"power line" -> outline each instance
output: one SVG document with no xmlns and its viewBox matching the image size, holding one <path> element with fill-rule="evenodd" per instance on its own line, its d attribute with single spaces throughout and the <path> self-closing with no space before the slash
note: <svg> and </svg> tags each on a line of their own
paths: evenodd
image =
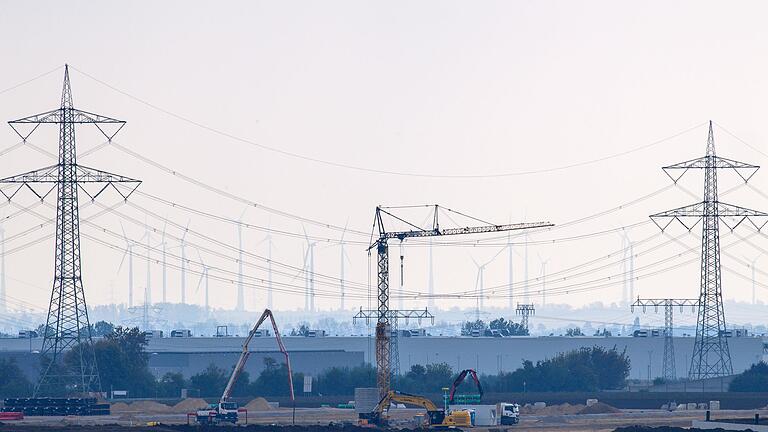
<svg viewBox="0 0 768 432">
<path fill-rule="evenodd" d="M 77 71 L 96 82 L 116 92 L 157 111 L 220 136 L 284 156 L 338 168 L 370 173 L 409 177 L 434 178 L 477 179 L 511 177 L 555 172 L 585 166 L 635 153 L 661 144 L 703 126 L 704 122 L 678 132 L 661 139 L 624 151 L 596 158 L 549 168 L 490 174 L 444 174 L 409 172 L 380 169 L 360 166 L 323 159 L 281 149 L 256 142 L 218 129 L 165 109 L 116 87 L 83 71 L 73 67 Z"/>
</svg>

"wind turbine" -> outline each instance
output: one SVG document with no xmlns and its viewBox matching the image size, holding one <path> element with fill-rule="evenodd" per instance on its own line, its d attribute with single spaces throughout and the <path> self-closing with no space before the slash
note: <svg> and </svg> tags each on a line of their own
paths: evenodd
<svg viewBox="0 0 768 432">
<path fill-rule="evenodd" d="M 123 235 L 123 237 L 126 243 L 126 248 L 122 257 L 120 264 L 118 268 L 118 272 L 119 274 L 125 259 L 128 255 L 128 307 L 131 308 L 133 307 L 133 256 L 132 252 L 133 244 L 128 238 L 121 222 L 120 224 Z"/>
<path fill-rule="evenodd" d="M 0 277 L 0 313 L 3 313 L 7 311 L 7 303 L 6 280 L 5 253 L 5 231 L 4 227 L 0 224 L 0 255 Z"/>
<path fill-rule="evenodd" d="M 428 305 L 429 309 L 434 309 L 435 304 L 434 297 L 434 286 L 433 263 L 433 244 L 431 236 L 429 239 L 428 260 L 428 292 L 429 296 L 428 301 Z"/>
<path fill-rule="evenodd" d="M 751 264 L 750 266 L 751 270 L 752 286 L 752 305 L 756 305 L 756 284 L 755 265 L 758 260 L 765 252 L 761 252 L 761 253 L 751 260 Z"/>
<path fill-rule="evenodd" d="M 242 212 L 237 222 L 238 250 L 238 282 L 236 310 L 241 312 L 244 311 L 244 296 L 243 273 L 243 251 L 242 228 L 242 219 L 247 209 L 246 207 Z"/>
<path fill-rule="evenodd" d="M 260 245 L 266 241 L 268 249 L 267 252 L 267 269 L 268 281 L 267 304 L 269 309 L 272 310 L 273 306 L 273 294 L 272 271 L 272 251 L 273 245 L 271 233 L 268 233 L 265 238 L 260 241 L 257 245 Z"/>
<path fill-rule="evenodd" d="M 167 220 L 164 219 L 164 223 L 161 236 L 162 254 L 162 302 L 167 304 L 167 269 L 166 252 L 167 244 L 165 238 Z"/>
<path fill-rule="evenodd" d="M 634 295 L 634 258 L 633 245 L 626 231 L 627 230 L 622 230 L 619 234 L 622 238 L 623 259 L 622 260 L 622 272 L 624 275 L 624 282 L 623 299 L 627 304 L 633 301 Z"/>
<path fill-rule="evenodd" d="M 351 262 L 345 249 L 344 238 L 347 229 L 348 223 L 348 219 L 344 227 L 340 240 L 340 295 L 341 293 L 340 302 L 340 309 L 342 312 L 345 308 L 345 261 Z"/>
<path fill-rule="evenodd" d="M 205 264 L 199 251 L 196 249 L 199 259 L 202 270 L 195 292 L 197 294 L 203 281 L 205 282 L 204 287 L 204 305 L 206 317 L 210 314 L 209 303 L 209 271 L 210 267 Z"/>
<path fill-rule="evenodd" d="M 307 244 L 307 248 L 304 257 L 304 269 L 305 273 L 309 273 L 305 276 L 306 286 L 305 311 L 314 312 L 315 310 L 315 298 L 314 275 L 314 248 L 318 242 L 311 242 L 303 225 L 302 226 Z"/>
<path fill-rule="evenodd" d="M 542 285 L 541 283 L 542 302 L 542 306 L 546 305 L 546 266 L 550 259 L 543 260 L 540 254 L 538 255 L 541 265 Z"/>
<path fill-rule="evenodd" d="M 186 261 L 185 248 L 185 239 L 188 232 L 188 228 L 191 221 L 190 219 L 187 224 L 180 240 L 181 256 L 181 304 L 186 304 Z"/>
<path fill-rule="evenodd" d="M 480 313 L 484 306 L 484 273 L 485 267 L 491 262 L 489 261 L 481 265 L 471 256 L 473 262 L 477 268 L 477 275 L 475 284 L 475 288 L 477 292 L 476 303 L 476 321 L 480 321 Z"/>
</svg>

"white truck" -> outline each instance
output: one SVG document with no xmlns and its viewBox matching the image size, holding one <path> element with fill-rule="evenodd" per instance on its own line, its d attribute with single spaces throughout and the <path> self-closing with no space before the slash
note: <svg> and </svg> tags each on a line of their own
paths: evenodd
<svg viewBox="0 0 768 432">
<path fill-rule="evenodd" d="M 494 411 L 495 421 L 496 425 L 514 425 L 519 423 L 520 419 L 520 409 L 519 404 L 513 403 L 509 403 L 501 402 L 496 404 L 495 413 Z"/>
</svg>

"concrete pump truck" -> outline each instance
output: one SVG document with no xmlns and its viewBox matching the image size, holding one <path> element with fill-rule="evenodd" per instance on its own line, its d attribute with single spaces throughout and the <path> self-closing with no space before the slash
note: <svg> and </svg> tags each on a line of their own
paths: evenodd
<svg viewBox="0 0 768 432">
<path fill-rule="evenodd" d="M 272 313 L 269 309 L 265 310 L 248 335 L 242 345 L 242 351 L 222 395 L 218 403 L 210 404 L 207 408 L 201 409 L 196 411 L 195 416 L 197 423 L 205 425 L 210 424 L 233 423 L 237 423 L 239 418 L 239 408 L 236 402 L 229 401 L 233 389 L 244 368 L 250 353 L 248 346 L 262 324 L 268 317 L 271 322 L 272 326 L 279 349 L 283 353 L 288 372 L 288 384 L 290 393 L 291 401 L 295 400 L 294 395 L 291 366 L 290 362 L 289 355 L 283 344 L 276 322 Z"/>
</svg>

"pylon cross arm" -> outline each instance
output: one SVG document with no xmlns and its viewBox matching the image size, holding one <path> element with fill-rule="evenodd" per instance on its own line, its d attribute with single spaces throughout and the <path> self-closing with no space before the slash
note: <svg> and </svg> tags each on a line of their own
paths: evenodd
<svg viewBox="0 0 768 432">
<path fill-rule="evenodd" d="M 663 231 L 675 220 L 679 221 L 688 231 L 692 230 L 701 218 L 707 216 L 717 216 L 729 229 L 733 230 L 741 224 L 746 221 L 753 225 L 753 227 L 759 231 L 768 223 L 768 213 L 721 202 L 717 202 L 716 213 L 711 215 L 704 202 L 697 203 L 666 211 L 650 215 L 653 222 Z M 683 220 L 694 218 L 697 220 L 691 225 L 687 224 Z M 660 223 L 661 220 L 666 220 L 666 223 Z"/>
<path fill-rule="evenodd" d="M 708 168 L 723 169 L 732 169 L 747 183 L 761 166 L 746 163 L 718 156 L 705 156 L 694 159 L 663 167 L 664 172 L 676 183 L 689 169 L 704 169 Z M 671 174 L 675 170 L 681 170 L 683 171 L 676 175 Z"/>
<path fill-rule="evenodd" d="M 75 182 L 81 190 L 93 200 L 97 198 L 104 190 L 111 187 L 124 199 L 128 199 L 141 183 L 140 180 L 80 165 L 74 165 L 75 171 Z M 23 188 L 28 188 L 41 200 L 45 199 L 60 181 L 58 172 L 60 166 L 58 164 L 0 179 L 0 184 L 18 184 L 19 187 L 8 190 L 0 189 L 0 193 L 9 201 Z M 103 187 L 94 193 L 87 190 L 80 185 L 82 183 L 104 183 Z M 38 192 L 32 185 L 41 183 L 55 184 L 44 192 Z M 118 182 L 128 185 L 127 192 L 115 186 Z"/>
<path fill-rule="evenodd" d="M 114 137 L 122 128 L 126 122 L 106 116 L 85 111 L 74 108 L 68 108 L 70 115 L 65 119 L 65 108 L 57 109 L 15 120 L 7 122 L 17 135 L 26 141 L 29 137 L 37 128 L 41 124 L 56 124 L 66 122 L 76 124 L 94 124 L 98 129 L 110 142 Z M 17 127 L 19 125 L 28 125 L 33 123 L 35 127 L 25 134 L 20 131 Z M 107 124 L 116 125 L 117 127 L 113 132 L 109 133 L 100 125 Z"/>
</svg>

